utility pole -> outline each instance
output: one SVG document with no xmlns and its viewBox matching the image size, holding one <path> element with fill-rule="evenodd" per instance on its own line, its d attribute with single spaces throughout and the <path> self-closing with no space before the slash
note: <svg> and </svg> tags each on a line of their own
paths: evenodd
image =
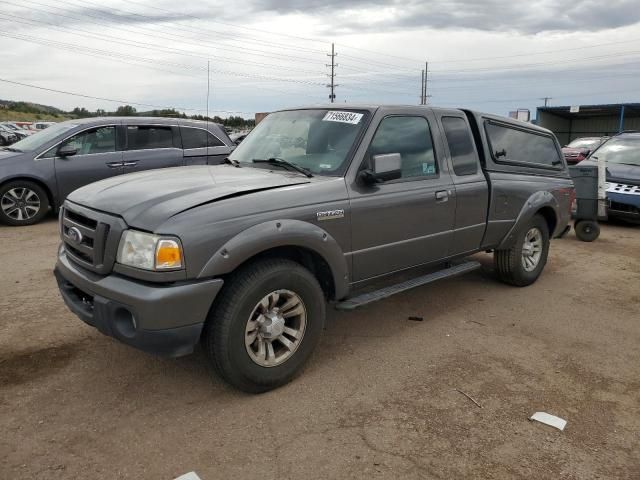
<svg viewBox="0 0 640 480">
<path fill-rule="evenodd" d="M 335 57 L 338 55 L 335 52 L 335 45 L 336 44 L 332 43 L 331 54 L 327 54 L 327 56 L 331 57 L 331 64 L 327 64 L 326 66 L 331 68 L 331 72 L 330 77 L 331 83 L 326 87 L 330 88 L 330 93 L 329 98 L 331 103 L 334 103 L 336 97 L 334 88 L 338 86 L 335 82 L 335 69 L 338 65 L 335 62 Z"/>
<path fill-rule="evenodd" d="M 428 80 L 428 62 L 425 62 L 425 66 L 424 87 L 424 103 L 422 104 L 426 105 L 430 96 L 430 95 L 427 94 Z"/>
<path fill-rule="evenodd" d="M 428 62 L 425 62 L 425 68 L 422 72 L 422 82 L 421 86 L 420 105 L 426 105 L 427 103 L 427 99 L 431 97 L 432 96 L 427 94 L 428 71 Z"/>
<path fill-rule="evenodd" d="M 542 97 L 539 99 L 544 100 L 544 106 L 547 107 L 548 105 L 548 101 L 552 99 L 552 97 Z"/>
</svg>

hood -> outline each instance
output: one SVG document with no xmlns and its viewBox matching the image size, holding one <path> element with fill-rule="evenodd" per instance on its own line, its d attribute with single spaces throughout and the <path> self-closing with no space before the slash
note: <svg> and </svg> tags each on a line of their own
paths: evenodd
<svg viewBox="0 0 640 480">
<path fill-rule="evenodd" d="M 0 150 L 0 163 L 6 160 L 23 155 L 25 153 L 23 152 L 15 152 L 4 150 Z"/>
<path fill-rule="evenodd" d="M 238 168 L 228 165 L 198 166 L 160 169 L 114 177 L 85 186 L 71 193 L 68 197 L 69 201 L 104 212 L 117 215 L 123 218 L 128 225 L 148 231 L 153 231 L 168 219 L 180 213 L 198 206 L 233 197 L 271 189 L 309 183 L 309 180 L 301 175 L 248 167 Z"/>
<path fill-rule="evenodd" d="M 640 166 L 619 164 L 609 162 L 607 165 L 607 181 L 618 183 L 636 185 L 640 185 Z M 587 159 L 577 165 L 582 166 L 597 166 L 597 161 Z"/>
</svg>

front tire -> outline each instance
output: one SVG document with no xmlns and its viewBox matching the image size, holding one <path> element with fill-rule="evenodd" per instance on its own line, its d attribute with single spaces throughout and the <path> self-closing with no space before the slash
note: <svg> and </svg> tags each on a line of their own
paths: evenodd
<svg viewBox="0 0 640 480">
<path fill-rule="evenodd" d="M 547 261 L 549 246 L 549 230 L 545 219 L 540 215 L 535 215 L 521 230 L 518 234 L 514 245 L 510 249 L 495 250 L 494 255 L 494 263 L 496 272 L 499 279 L 506 283 L 517 286 L 527 286 L 535 282 L 542 272 Z"/>
<path fill-rule="evenodd" d="M 31 225 L 39 222 L 45 217 L 49 210 L 49 202 L 48 197 L 44 189 L 35 183 L 28 181 L 18 180 L 7 183 L 0 187 L 0 222 L 12 226 L 20 226 Z"/>
<path fill-rule="evenodd" d="M 299 264 L 287 259 L 265 259 L 248 265 L 233 273 L 226 282 L 209 315 L 202 338 L 206 353 L 219 375 L 232 386 L 249 393 L 259 393 L 274 389 L 288 382 L 297 374 L 313 352 L 321 336 L 325 320 L 325 298 L 319 283 L 312 273 Z"/>
</svg>

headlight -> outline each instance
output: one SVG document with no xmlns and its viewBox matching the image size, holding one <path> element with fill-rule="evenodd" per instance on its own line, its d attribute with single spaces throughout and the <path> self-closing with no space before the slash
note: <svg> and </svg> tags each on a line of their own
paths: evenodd
<svg viewBox="0 0 640 480">
<path fill-rule="evenodd" d="M 121 237 L 117 255 L 117 261 L 124 265 L 147 270 L 173 270 L 183 268 L 183 259 L 182 248 L 177 238 L 169 238 L 132 230 L 126 230 Z"/>
</svg>

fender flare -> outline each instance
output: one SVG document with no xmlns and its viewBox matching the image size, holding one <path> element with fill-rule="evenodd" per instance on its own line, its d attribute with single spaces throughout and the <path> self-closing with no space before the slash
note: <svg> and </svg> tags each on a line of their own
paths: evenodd
<svg viewBox="0 0 640 480">
<path fill-rule="evenodd" d="M 496 249 L 498 250 L 505 249 L 512 247 L 515 243 L 517 235 L 521 230 L 533 217 L 539 210 L 546 207 L 550 207 L 558 218 L 559 204 L 554 195 L 547 191 L 538 191 L 530 196 L 524 204 L 514 224 Z M 550 231 L 549 235 L 551 239 L 555 233 Z"/>
<path fill-rule="evenodd" d="M 197 277 L 204 278 L 230 273 L 251 257 L 271 249 L 279 247 L 297 247 L 312 251 L 320 256 L 328 264 L 332 275 L 337 299 L 343 298 L 349 291 L 349 272 L 346 260 L 342 249 L 334 238 L 328 232 L 313 224 L 298 220 L 284 219 L 282 220 L 273 220 L 252 226 L 233 237 L 220 247 L 207 262 Z"/>
</svg>

